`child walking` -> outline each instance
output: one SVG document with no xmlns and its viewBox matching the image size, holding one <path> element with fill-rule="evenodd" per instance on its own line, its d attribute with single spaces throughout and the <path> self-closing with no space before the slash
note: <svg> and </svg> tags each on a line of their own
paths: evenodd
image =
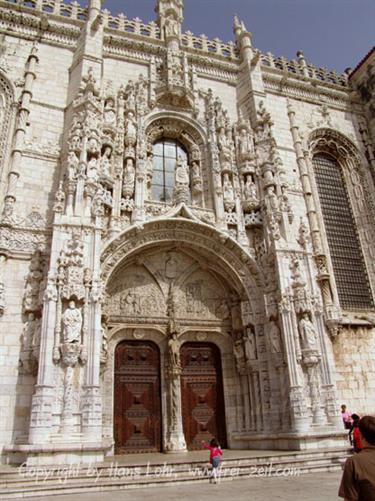
<svg viewBox="0 0 375 501">
<path fill-rule="evenodd" d="M 222 451 L 216 439 L 212 438 L 209 444 L 203 441 L 202 442 L 202 447 L 210 450 L 210 462 L 212 466 L 212 469 L 210 481 L 216 484 L 218 480 L 218 469 L 221 461 Z"/>
</svg>

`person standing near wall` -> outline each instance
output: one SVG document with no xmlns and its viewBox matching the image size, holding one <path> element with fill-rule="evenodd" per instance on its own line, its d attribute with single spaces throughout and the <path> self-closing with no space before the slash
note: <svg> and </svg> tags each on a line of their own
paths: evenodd
<svg viewBox="0 0 375 501">
<path fill-rule="evenodd" d="M 360 454 L 355 454 L 346 461 L 339 491 L 339 496 L 345 499 L 344 501 L 375 501 L 375 417 L 371 416 L 365 416 L 359 420 L 358 428 L 363 448 Z"/>
</svg>

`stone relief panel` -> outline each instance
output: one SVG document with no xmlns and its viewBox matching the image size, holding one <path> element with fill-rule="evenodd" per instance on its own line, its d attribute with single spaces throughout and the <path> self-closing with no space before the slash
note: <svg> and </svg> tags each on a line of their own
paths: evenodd
<svg viewBox="0 0 375 501">
<path fill-rule="evenodd" d="M 109 296 L 107 307 L 107 314 L 110 316 L 133 317 L 140 317 L 151 316 L 162 317 L 166 316 L 166 301 L 164 295 L 151 273 L 143 266 L 134 266 L 125 269 L 120 273 L 112 284 L 108 292 Z"/>
<path fill-rule="evenodd" d="M 230 311 L 229 306 L 226 300 L 226 295 L 223 286 L 209 273 L 199 269 L 187 278 L 186 280 L 178 290 L 177 296 L 179 305 L 178 314 L 181 318 L 200 318 L 208 320 L 227 320 L 230 316 Z"/>
<path fill-rule="evenodd" d="M 224 321 L 230 318 L 230 312 L 229 301 L 223 285 L 209 271 L 203 270 L 196 260 L 185 254 L 172 251 L 167 251 L 143 257 L 141 263 L 136 263 L 123 267 L 116 273 L 116 277 L 109 286 L 106 308 L 106 314 L 111 317 L 130 317 L 143 319 L 147 317 L 158 317 L 165 318 L 168 314 L 167 305 L 171 290 L 173 291 L 175 314 L 179 319 L 199 319 L 219 321 Z"/>
</svg>

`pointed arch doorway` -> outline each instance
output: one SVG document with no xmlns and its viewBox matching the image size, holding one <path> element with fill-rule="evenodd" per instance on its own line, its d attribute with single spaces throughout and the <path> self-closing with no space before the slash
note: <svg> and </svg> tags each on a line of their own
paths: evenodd
<svg viewBox="0 0 375 501">
<path fill-rule="evenodd" d="M 188 342 L 181 346 L 181 364 L 182 368 L 181 381 L 182 416 L 184 433 L 187 446 L 189 450 L 201 449 L 201 440 L 208 441 L 213 437 L 217 438 L 222 447 L 226 447 L 227 443 L 226 435 L 225 412 L 222 374 L 220 350 L 214 343 Z"/>
<path fill-rule="evenodd" d="M 115 450 L 116 454 L 130 453 L 161 452 L 161 402 L 160 379 L 160 353 L 156 344 L 148 341 L 122 341 L 117 346 L 115 352 L 114 427 Z"/>
</svg>

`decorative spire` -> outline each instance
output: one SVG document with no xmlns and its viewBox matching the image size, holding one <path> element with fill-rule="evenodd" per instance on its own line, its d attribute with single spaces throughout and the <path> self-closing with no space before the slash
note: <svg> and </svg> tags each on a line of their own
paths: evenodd
<svg viewBox="0 0 375 501">
<path fill-rule="evenodd" d="M 236 37 L 238 46 L 242 55 L 244 59 L 248 59 L 251 60 L 253 56 L 252 45 L 252 35 L 247 29 L 243 21 L 241 21 L 236 14 L 233 21 L 233 31 Z"/>
<path fill-rule="evenodd" d="M 178 50 L 181 34 L 181 25 L 183 21 L 183 0 L 157 0 L 155 11 L 157 15 L 157 22 L 160 28 L 161 35 L 161 39 L 166 41 L 167 47 Z"/>
</svg>

